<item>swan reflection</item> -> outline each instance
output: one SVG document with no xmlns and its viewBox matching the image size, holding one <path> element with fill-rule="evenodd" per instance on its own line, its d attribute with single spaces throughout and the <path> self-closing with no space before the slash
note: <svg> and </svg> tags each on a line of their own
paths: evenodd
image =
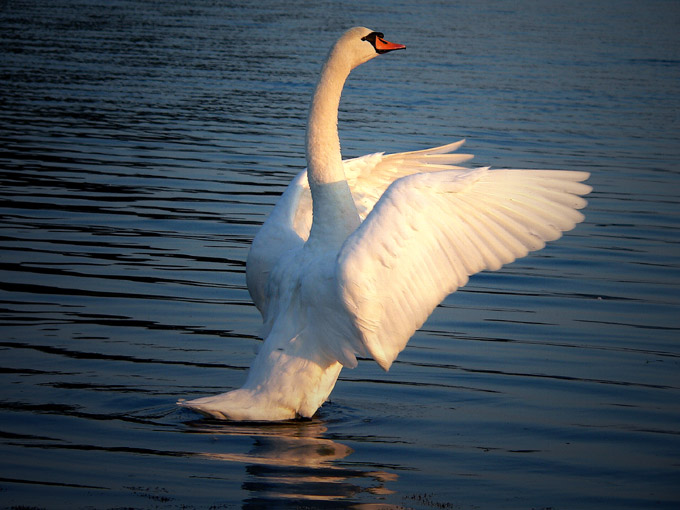
<svg viewBox="0 0 680 510">
<path fill-rule="evenodd" d="M 249 436 L 252 440 L 252 447 L 245 453 L 220 451 L 221 442 L 215 441 L 213 451 L 196 453 L 197 456 L 217 461 L 245 463 L 246 476 L 242 488 L 250 492 L 251 496 L 244 503 L 243 508 L 275 506 L 283 503 L 303 506 L 315 501 L 333 501 L 336 508 L 350 507 L 363 508 L 354 497 L 362 493 L 368 493 L 376 496 L 394 494 L 393 490 L 386 487 L 386 483 L 395 481 L 399 476 L 386 471 L 356 468 L 347 462 L 340 462 L 354 452 L 349 446 L 322 436 L 328 431 L 324 423 L 316 420 L 297 422 L 250 424 L 202 420 L 188 423 L 191 432 L 228 436 Z M 388 504 L 380 504 L 381 508 L 393 508 Z"/>
</svg>

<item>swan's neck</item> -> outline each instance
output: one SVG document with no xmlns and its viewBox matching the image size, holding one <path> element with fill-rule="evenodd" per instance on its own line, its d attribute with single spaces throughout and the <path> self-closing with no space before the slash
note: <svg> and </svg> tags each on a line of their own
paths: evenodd
<svg viewBox="0 0 680 510">
<path fill-rule="evenodd" d="M 344 83 L 352 68 L 340 57 L 332 51 L 322 71 L 309 112 L 306 143 L 308 170 L 308 177 L 313 203 L 313 220 L 309 241 L 320 241 L 329 247 L 342 242 L 359 225 L 360 221 L 344 172 L 337 126 L 339 103 Z"/>
</svg>

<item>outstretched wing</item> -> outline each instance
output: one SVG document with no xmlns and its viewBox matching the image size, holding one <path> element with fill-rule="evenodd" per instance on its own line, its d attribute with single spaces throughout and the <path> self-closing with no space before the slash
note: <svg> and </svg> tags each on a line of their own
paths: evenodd
<svg viewBox="0 0 680 510">
<path fill-rule="evenodd" d="M 472 154 L 452 153 L 465 143 L 465 139 L 460 141 L 442 146 L 423 150 L 390 154 L 378 153 L 344 161 L 344 170 L 357 210 L 363 222 L 385 191 L 395 180 L 415 173 L 434 172 L 457 169 L 462 171 L 466 168 L 453 166 L 467 161 L 473 158 Z"/>
<path fill-rule="evenodd" d="M 590 175 L 584 172 L 525 170 L 491 170 L 482 168 L 473 170 L 448 170 L 410 175 L 393 182 L 358 229 L 347 239 L 338 256 L 337 275 L 341 299 L 360 333 L 363 346 L 386 371 L 411 337 L 445 296 L 467 283 L 468 276 L 485 269 L 495 270 L 558 238 L 585 218 L 579 211 L 587 202 L 581 197 L 592 189 L 582 182 Z"/>
<path fill-rule="evenodd" d="M 311 225 L 311 199 L 305 170 L 294 178 L 282 195 L 274 208 L 256 235 L 249 251 L 246 264 L 246 276 L 247 286 L 252 299 L 265 319 L 268 300 L 266 289 L 267 283 L 270 274 L 275 264 L 285 252 L 303 245 L 308 236 Z"/>
</svg>

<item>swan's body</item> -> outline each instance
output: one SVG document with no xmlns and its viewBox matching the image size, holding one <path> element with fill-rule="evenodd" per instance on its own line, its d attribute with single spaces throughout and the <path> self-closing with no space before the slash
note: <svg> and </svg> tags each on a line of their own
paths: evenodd
<svg viewBox="0 0 680 510">
<path fill-rule="evenodd" d="M 404 47 L 382 40 L 382 35 L 360 27 L 347 31 L 334 46 L 323 69 L 310 109 L 307 136 L 308 170 L 299 174 L 290 184 L 254 240 L 247 262 L 247 285 L 252 298 L 263 316 L 263 344 L 241 390 L 179 403 L 210 417 L 239 420 L 277 420 L 312 416 L 330 394 L 342 367 L 356 367 L 356 356 L 372 357 L 386 371 L 410 338 L 444 297 L 466 283 L 468 276 L 485 269 L 494 270 L 552 241 L 584 219 L 578 210 L 587 204 L 580 196 L 591 190 L 581 182 L 589 176 L 585 172 L 469 169 L 454 166 L 473 157 L 466 154 L 451 154 L 463 141 L 429 150 L 387 155 L 380 153 L 342 162 L 337 129 L 337 113 L 343 85 L 352 68 L 384 52 Z"/>
</svg>

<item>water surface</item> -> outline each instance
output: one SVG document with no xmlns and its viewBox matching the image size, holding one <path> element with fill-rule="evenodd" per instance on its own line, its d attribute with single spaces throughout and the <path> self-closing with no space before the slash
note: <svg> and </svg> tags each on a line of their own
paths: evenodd
<svg viewBox="0 0 680 510">
<path fill-rule="evenodd" d="M 680 503 L 680 343 L 678 163 L 680 152 L 680 11 L 674 1 L 630 2 L 386 2 L 252 3 L 28 0 L 0 5 L 2 91 L 0 97 L 0 273 L 2 321 L 0 340 L 0 505 L 5 508 L 345 508 L 568 509 L 677 508 Z M 251 239 L 290 179 L 304 166 L 304 124 L 309 97 L 325 52 L 342 30 L 361 23 L 408 47 L 356 69 L 346 87 L 339 117 L 344 156 L 427 148 L 466 137 L 476 165 L 592 171 L 587 221 L 549 247 L 498 272 L 480 274 L 443 302 L 386 374 L 368 359 L 342 374 L 331 399 L 312 420 L 262 425 L 211 421 L 175 407 L 173 402 L 239 387 L 258 345 L 259 316 L 245 288 L 245 260 Z"/>
</svg>

